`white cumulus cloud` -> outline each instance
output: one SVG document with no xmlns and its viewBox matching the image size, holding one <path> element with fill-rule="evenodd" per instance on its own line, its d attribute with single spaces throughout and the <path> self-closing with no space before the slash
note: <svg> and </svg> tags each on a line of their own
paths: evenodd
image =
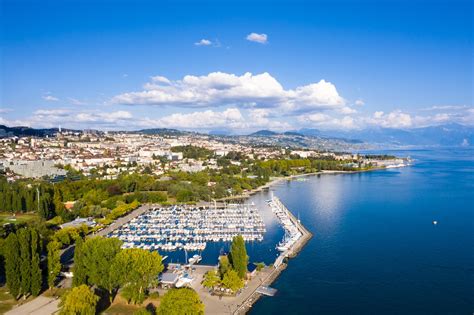
<svg viewBox="0 0 474 315">
<path fill-rule="evenodd" d="M 342 107 L 336 110 L 340 113 L 345 115 L 349 115 L 357 113 L 357 110 L 354 109 L 350 107 L 347 106 L 343 106 L 345 107 Z"/>
<path fill-rule="evenodd" d="M 399 110 L 396 110 L 389 113 L 385 113 L 382 111 L 378 111 L 374 113 L 372 117 L 367 117 L 365 120 L 367 124 L 379 126 L 387 128 L 408 128 L 413 126 L 413 120 L 410 114 L 405 113 Z"/>
<path fill-rule="evenodd" d="M 199 41 L 194 43 L 194 45 L 199 46 L 210 46 L 212 43 L 213 42 L 207 39 L 202 39 Z"/>
<path fill-rule="evenodd" d="M 249 41 L 256 42 L 261 44 L 265 44 L 268 42 L 268 38 L 267 34 L 261 33 L 263 34 L 260 34 L 252 32 L 246 36 L 246 39 Z"/>
<path fill-rule="evenodd" d="M 151 105 L 193 107 L 223 106 L 227 105 L 256 108 L 273 108 L 278 107 L 287 111 L 306 111 L 337 108 L 344 106 L 346 102 L 339 94 L 334 84 L 324 80 L 291 89 L 286 89 L 272 76 L 266 72 L 255 75 L 249 72 L 239 75 L 221 72 L 214 72 L 202 76 L 186 75 L 180 80 L 171 80 L 162 76 L 152 77 L 152 81 L 145 84 L 142 91 L 123 93 L 111 98 L 111 104 L 132 105 Z"/>
<path fill-rule="evenodd" d="M 287 130 L 292 127 L 289 123 L 280 121 L 272 117 L 267 109 L 253 109 L 242 111 L 236 107 L 232 107 L 221 111 L 207 110 L 188 113 L 176 113 L 156 119 L 147 119 L 141 122 L 142 125 L 147 127 L 172 128 L 191 130 L 209 131 L 215 129 L 223 129 L 231 131 L 244 130 L 249 131 L 264 128 L 276 130 Z"/>
<path fill-rule="evenodd" d="M 306 126 L 311 127 L 322 128 L 320 129 L 336 130 L 340 129 L 347 130 L 359 128 L 359 125 L 355 118 L 349 116 L 337 117 L 333 117 L 326 114 L 320 113 L 313 113 L 315 114 L 301 116 L 298 118 L 299 122 Z"/>
</svg>

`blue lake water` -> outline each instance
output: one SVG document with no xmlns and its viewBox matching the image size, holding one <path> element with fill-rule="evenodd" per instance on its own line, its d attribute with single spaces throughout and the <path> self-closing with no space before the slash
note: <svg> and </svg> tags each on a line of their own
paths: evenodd
<svg viewBox="0 0 474 315">
<path fill-rule="evenodd" d="M 325 175 L 309 177 L 307 181 L 290 181 L 281 183 L 273 187 L 274 192 L 314 235 L 302 252 L 289 262 L 289 266 L 272 285 L 279 290 L 275 297 L 263 297 L 253 307 L 251 314 L 473 314 L 474 308 L 474 150 L 432 150 L 388 152 L 417 159 L 412 167 L 353 174 Z M 249 249 L 250 261 L 272 259 L 276 253 L 267 253 L 264 245 L 256 250 Z M 270 226 L 271 235 L 276 239 L 265 240 L 274 244 L 282 235 L 278 227 Z M 251 200 L 261 201 L 268 198 L 268 192 L 254 196 Z M 270 212 L 268 222 L 275 225 Z"/>
</svg>

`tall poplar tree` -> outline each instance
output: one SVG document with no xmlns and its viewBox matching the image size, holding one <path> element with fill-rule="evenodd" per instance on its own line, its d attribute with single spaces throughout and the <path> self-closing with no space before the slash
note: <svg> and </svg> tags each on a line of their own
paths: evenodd
<svg viewBox="0 0 474 315">
<path fill-rule="evenodd" d="M 7 285 L 12 296 L 16 298 L 19 296 L 21 287 L 20 264 L 20 249 L 17 235 L 13 233 L 10 233 L 6 240 L 5 249 L 5 253 L 9 253 L 5 255 L 5 267 L 6 279 Z"/>
<path fill-rule="evenodd" d="M 31 234 L 31 295 L 36 296 L 40 293 L 42 286 L 42 272 L 40 266 L 40 253 L 41 247 L 39 235 L 35 228 L 30 230 Z"/>
<path fill-rule="evenodd" d="M 47 246 L 48 278 L 48 286 L 50 289 L 54 287 L 55 281 L 61 270 L 60 253 L 61 244 L 54 240 L 50 242 L 49 242 Z"/>
<path fill-rule="evenodd" d="M 21 294 L 25 296 L 31 292 L 31 245 L 30 247 L 31 237 L 30 232 L 28 228 L 23 228 L 17 231 L 20 250 L 20 264 L 21 286 Z"/>
<path fill-rule="evenodd" d="M 237 273 L 241 279 L 245 278 L 247 272 L 248 258 L 247 254 L 244 240 L 241 235 L 236 235 L 233 239 L 231 246 L 230 255 L 230 260 L 233 268 Z"/>
<path fill-rule="evenodd" d="M 76 241 L 75 249 L 74 254 L 74 268 L 73 273 L 74 271 L 73 282 L 73 286 L 77 286 L 88 283 L 87 282 L 87 276 L 86 272 L 87 272 L 84 260 L 83 249 L 84 242 L 82 238 L 78 238 Z"/>
</svg>

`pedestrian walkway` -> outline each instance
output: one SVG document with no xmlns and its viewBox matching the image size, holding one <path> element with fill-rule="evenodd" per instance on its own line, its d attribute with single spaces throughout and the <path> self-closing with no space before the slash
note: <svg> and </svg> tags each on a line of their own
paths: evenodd
<svg viewBox="0 0 474 315">
<path fill-rule="evenodd" d="M 31 314 L 38 315 L 47 315 L 56 314 L 59 310 L 59 299 L 50 298 L 42 296 L 36 298 L 5 313 L 5 315 L 27 315 Z"/>
</svg>

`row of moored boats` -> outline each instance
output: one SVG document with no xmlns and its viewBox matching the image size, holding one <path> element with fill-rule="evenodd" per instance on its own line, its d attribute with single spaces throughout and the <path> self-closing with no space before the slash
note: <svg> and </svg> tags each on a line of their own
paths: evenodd
<svg viewBox="0 0 474 315">
<path fill-rule="evenodd" d="M 289 250 L 302 236 L 302 234 L 299 230 L 295 223 L 291 220 L 290 215 L 285 207 L 278 198 L 272 196 L 272 199 L 268 200 L 267 202 L 271 208 L 273 213 L 277 216 L 285 231 L 284 237 L 282 241 L 277 244 L 276 249 L 281 252 L 285 252 Z"/>
<path fill-rule="evenodd" d="M 130 221 L 112 232 L 107 236 L 118 238 L 123 241 L 123 248 L 140 248 L 151 250 L 173 251 L 179 249 L 190 251 L 201 251 L 205 249 L 207 242 L 231 241 L 235 235 L 242 235 L 245 241 L 261 241 L 266 230 L 258 210 L 253 204 L 249 205 L 231 204 L 223 208 L 212 207 L 208 208 L 173 206 L 162 208 L 154 208 Z"/>
</svg>

